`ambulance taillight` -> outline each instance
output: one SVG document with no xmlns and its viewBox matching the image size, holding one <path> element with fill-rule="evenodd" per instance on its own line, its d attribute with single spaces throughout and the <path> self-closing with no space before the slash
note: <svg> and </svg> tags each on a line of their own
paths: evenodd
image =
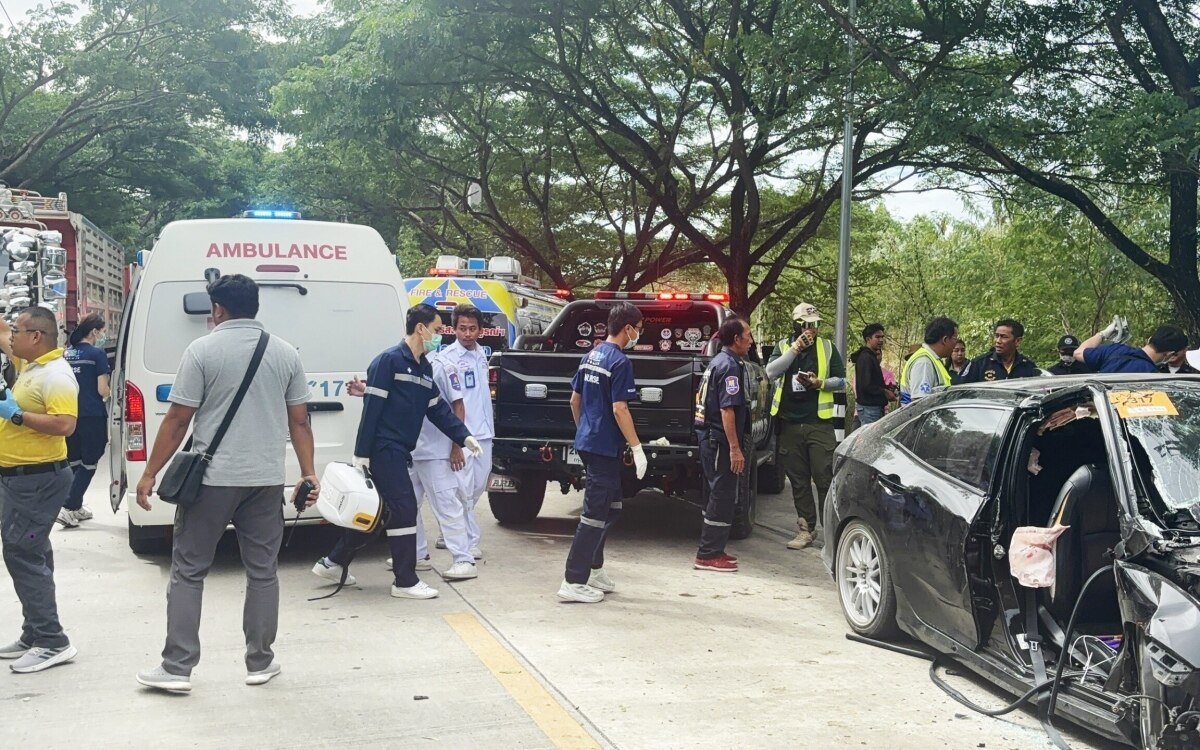
<svg viewBox="0 0 1200 750">
<path fill-rule="evenodd" d="M 142 392 L 133 383 L 125 382 L 125 404 L 124 411 L 126 460 L 143 462 L 147 460 L 146 432 L 145 419 L 145 402 Z"/>
</svg>

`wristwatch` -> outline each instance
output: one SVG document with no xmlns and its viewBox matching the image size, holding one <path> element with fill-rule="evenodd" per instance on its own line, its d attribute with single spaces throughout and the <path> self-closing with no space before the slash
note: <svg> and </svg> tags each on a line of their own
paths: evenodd
<svg viewBox="0 0 1200 750">
<path fill-rule="evenodd" d="M 19 426 L 23 426 L 23 411 L 18 410 L 9 418 L 13 425 Z"/>
</svg>

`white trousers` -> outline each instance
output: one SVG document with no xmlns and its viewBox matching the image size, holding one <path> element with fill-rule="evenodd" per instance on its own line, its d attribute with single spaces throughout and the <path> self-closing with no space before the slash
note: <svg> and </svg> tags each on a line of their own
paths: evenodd
<svg viewBox="0 0 1200 750">
<path fill-rule="evenodd" d="M 470 550 L 466 521 L 466 508 L 461 498 L 458 472 L 452 472 L 448 459 L 414 460 L 410 475 L 419 504 L 424 497 L 428 499 L 440 526 L 448 551 L 452 554 L 454 562 L 475 562 Z M 418 513 L 417 532 L 417 559 L 422 561 L 429 553 L 422 523 Z"/>
<path fill-rule="evenodd" d="M 493 446 L 492 439 L 479 440 L 482 451 L 478 458 L 468 452 L 466 464 L 463 470 L 457 472 L 460 496 L 466 511 L 466 524 L 469 546 L 475 548 L 480 546 L 481 532 L 476 519 L 475 507 L 481 495 L 486 489 L 492 466 Z"/>
</svg>

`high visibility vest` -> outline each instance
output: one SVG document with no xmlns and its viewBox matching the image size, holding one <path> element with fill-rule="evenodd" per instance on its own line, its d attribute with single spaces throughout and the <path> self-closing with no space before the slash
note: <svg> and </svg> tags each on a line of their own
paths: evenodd
<svg viewBox="0 0 1200 750">
<path fill-rule="evenodd" d="M 902 395 L 909 394 L 909 398 L 906 402 L 902 397 L 902 404 L 911 403 L 911 390 L 909 386 L 909 379 L 912 366 L 921 358 L 927 358 L 932 361 L 942 385 L 947 387 L 951 382 L 951 376 L 940 358 L 925 346 L 921 346 L 906 362 L 901 372 L 900 383 Z"/>
<path fill-rule="evenodd" d="M 828 378 L 829 363 L 833 355 L 833 345 L 828 339 L 816 338 L 817 370 L 816 377 L 822 381 Z M 822 419 L 832 419 L 836 417 L 837 396 L 834 392 L 821 390 L 818 394 L 817 414 Z M 771 412 L 772 416 L 778 415 L 781 404 L 783 391 L 787 384 L 787 373 L 779 379 L 776 385 Z M 777 351 L 783 352 L 789 349 L 792 343 L 786 339 L 782 339 L 777 345 Z"/>
</svg>

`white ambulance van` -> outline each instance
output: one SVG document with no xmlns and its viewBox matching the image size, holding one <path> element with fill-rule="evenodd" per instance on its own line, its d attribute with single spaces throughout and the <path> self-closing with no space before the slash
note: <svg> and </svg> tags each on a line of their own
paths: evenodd
<svg viewBox="0 0 1200 750">
<path fill-rule="evenodd" d="M 178 221 L 164 227 L 150 252 L 143 254 L 142 271 L 124 311 L 113 378 L 114 403 L 110 408 L 110 499 L 115 512 L 123 502 L 128 511 L 129 543 L 135 554 L 163 549 L 169 540 L 176 507 L 154 496 L 150 512 L 137 506 L 135 489 L 169 404 L 168 398 L 184 349 L 213 328 L 206 278 L 239 273 L 254 279 L 260 287 L 259 319 L 269 331 L 298 348 L 313 393 L 309 406 L 316 447 L 316 469 L 319 476 L 328 462 L 351 459 L 363 400 L 347 395 L 347 382 L 364 374 L 373 357 L 403 339 L 406 294 L 396 260 L 376 230 L 365 226 L 299 220 L 284 212 L 254 211 L 265 217 Z M 289 446 L 284 504 L 290 499 L 291 488 L 299 479 L 299 466 Z M 300 523 L 320 522 L 314 507 L 303 514 Z M 284 515 L 289 522 L 297 516 L 289 504 Z"/>
</svg>

